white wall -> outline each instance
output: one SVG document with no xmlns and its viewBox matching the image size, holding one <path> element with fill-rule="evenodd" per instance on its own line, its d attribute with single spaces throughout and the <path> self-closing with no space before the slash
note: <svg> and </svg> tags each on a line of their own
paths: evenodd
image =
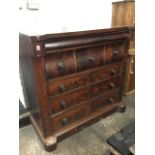
<svg viewBox="0 0 155 155">
<path fill-rule="evenodd" d="M 111 26 L 112 6 L 112 1 L 119 1 L 117 0 L 36 0 L 34 1 L 40 5 L 40 6 L 38 11 L 31 11 L 26 9 L 26 0 L 22 3 L 23 7 L 23 8 L 20 12 L 20 32 L 25 31 L 27 31 L 35 33 L 39 32 L 40 33 L 52 33 L 57 32 L 72 31 L 76 31 L 94 29 L 98 29 L 107 28 Z"/>
</svg>

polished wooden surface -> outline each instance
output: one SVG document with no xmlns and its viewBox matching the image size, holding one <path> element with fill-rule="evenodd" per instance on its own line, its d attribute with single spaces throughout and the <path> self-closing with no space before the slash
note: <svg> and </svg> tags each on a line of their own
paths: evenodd
<svg viewBox="0 0 155 155">
<path fill-rule="evenodd" d="M 21 72 L 23 79 L 23 87 L 25 88 L 26 96 L 28 99 L 27 105 L 30 107 L 32 123 L 46 150 L 50 151 L 55 148 L 58 141 L 78 131 L 104 117 L 116 111 L 124 108 L 121 98 L 123 85 L 123 81 L 125 73 L 125 65 L 127 57 L 127 52 L 129 47 L 130 31 L 130 27 L 122 27 L 120 28 L 114 28 L 108 29 L 77 32 L 55 34 L 51 34 L 40 36 L 27 36 L 20 33 L 20 60 Z"/>
<path fill-rule="evenodd" d="M 83 86 L 91 84 L 92 82 L 99 81 L 105 78 L 112 77 L 120 73 L 120 69 L 122 64 L 121 62 L 118 62 L 114 63 L 103 66 L 93 69 L 88 70 L 81 72 L 69 75 L 70 76 L 65 76 L 58 79 L 54 79 L 48 80 L 48 87 L 49 95 L 52 96 L 63 93 L 76 88 L 83 87 Z M 63 84 L 64 88 L 62 91 L 60 88 Z"/>
<path fill-rule="evenodd" d="M 128 0 L 126 1 L 121 1 L 113 2 L 112 5 L 112 26 L 134 26 L 135 24 L 135 1 L 133 0 Z"/>
</svg>

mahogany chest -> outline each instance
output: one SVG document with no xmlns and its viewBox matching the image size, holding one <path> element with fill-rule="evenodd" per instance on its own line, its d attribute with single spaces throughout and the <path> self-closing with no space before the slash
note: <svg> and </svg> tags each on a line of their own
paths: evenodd
<svg viewBox="0 0 155 155">
<path fill-rule="evenodd" d="M 75 32 L 40 35 L 33 36 L 22 34 L 20 32 L 19 45 L 20 45 L 19 52 L 21 76 L 26 103 L 31 113 L 30 117 L 32 124 L 45 148 L 47 151 L 51 151 L 56 148 L 57 142 L 83 129 L 83 128 L 116 111 L 124 111 L 125 106 L 121 101 L 126 59 L 129 46 L 129 41 L 130 33 L 128 27 L 120 27 L 122 28 L 117 28 L 94 30 Z"/>
</svg>

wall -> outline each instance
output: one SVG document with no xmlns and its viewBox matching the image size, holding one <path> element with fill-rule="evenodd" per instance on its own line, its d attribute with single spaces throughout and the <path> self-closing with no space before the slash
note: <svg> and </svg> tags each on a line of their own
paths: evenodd
<svg viewBox="0 0 155 155">
<path fill-rule="evenodd" d="M 20 32 L 24 31 L 29 32 L 31 32 L 52 33 L 57 32 L 76 31 L 92 29 L 98 29 L 107 28 L 111 26 L 112 6 L 112 1 L 117 1 L 115 0 L 41 0 L 35 0 L 36 3 L 40 5 L 38 11 L 31 11 L 26 9 L 26 0 L 20 5 L 22 5 L 22 9 L 20 12 L 20 27 Z"/>
</svg>

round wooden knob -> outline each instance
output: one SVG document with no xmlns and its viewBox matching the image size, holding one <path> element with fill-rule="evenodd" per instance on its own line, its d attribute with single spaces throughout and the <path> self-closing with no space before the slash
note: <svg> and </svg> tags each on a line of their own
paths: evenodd
<svg viewBox="0 0 155 155">
<path fill-rule="evenodd" d="M 118 51 L 114 50 L 113 53 L 114 56 L 118 55 Z"/>
<path fill-rule="evenodd" d="M 94 62 L 95 60 L 95 58 L 93 57 L 88 57 L 89 62 Z"/>
<path fill-rule="evenodd" d="M 116 75 L 117 73 L 116 69 L 112 69 L 111 72 L 112 75 Z"/>
<path fill-rule="evenodd" d="M 63 118 L 62 121 L 62 125 L 64 125 L 64 126 L 68 124 L 69 124 L 69 122 L 67 118 Z"/>
<path fill-rule="evenodd" d="M 111 82 L 109 85 L 111 89 L 112 87 L 112 89 L 115 88 L 115 84 Z"/>
<path fill-rule="evenodd" d="M 65 86 L 62 84 L 60 84 L 59 88 L 61 92 L 62 92 L 66 91 Z"/>
<path fill-rule="evenodd" d="M 58 63 L 58 67 L 60 70 L 64 70 L 65 66 L 64 63 L 60 62 Z"/>
<path fill-rule="evenodd" d="M 62 109 L 66 109 L 67 107 L 67 105 L 65 101 L 61 101 L 60 104 L 60 105 Z"/>
<path fill-rule="evenodd" d="M 109 98 L 108 101 L 109 103 L 113 103 L 114 102 L 113 98 Z"/>
</svg>

